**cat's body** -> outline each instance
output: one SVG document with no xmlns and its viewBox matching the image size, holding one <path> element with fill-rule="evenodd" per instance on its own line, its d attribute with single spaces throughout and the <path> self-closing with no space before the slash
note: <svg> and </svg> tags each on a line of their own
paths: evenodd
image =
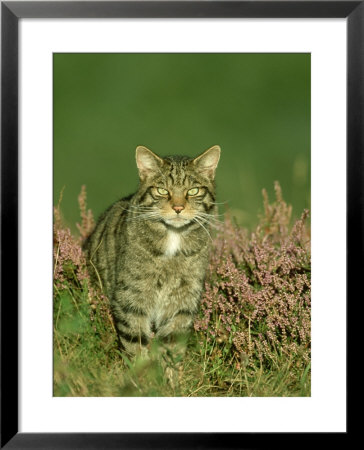
<svg viewBox="0 0 364 450">
<path fill-rule="evenodd" d="M 122 346 L 131 355 L 146 349 L 152 338 L 170 339 L 189 330 L 198 307 L 208 260 L 210 239 L 209 232 L 209 220 L 215 213 L 214 174 L 221 150 L 216 145 L 197 158 L 177 157 L 160 158 L 145 147 L 137 147 L 137 162 L 140 178 L 140 186 L 136 193 L 113 204 L 100 218 L 93 232 L 84 245 L 86 252 L 89 270 L 95 280 L 102 286 L 110 300 L 116 326 Z"/>
</svg>

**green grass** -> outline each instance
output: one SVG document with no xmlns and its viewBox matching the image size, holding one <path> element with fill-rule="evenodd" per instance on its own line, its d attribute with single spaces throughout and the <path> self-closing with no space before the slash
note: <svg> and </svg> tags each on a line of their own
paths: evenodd
<svg viewBox="0 0 364 450">
<path fill-rule="evenodd" d="M 178 382 L 171 386 L 160 361 L 160 342 L 152 342 L 148 360 L 138 359 L 131 360 L 119 350 L 117 338 L 107 298 L 90 285 L 80 247 L 80 238 L 75 237 L 62 225 L 58 206 L 55 211 L 54 275 L 54 396 L 240 396 L 273 397 L 310 396 L 311 384 L 310 343 L 310 265 L 309 232 L 305 225 L 306 211 L 299 221 L 289 227 L 291 208 L 283 200 L 280 185 L 275 183 L 276 201 L 271 204 L 264 193 L 264 214 L 257 229 L 251 234 L 226 220 L 223 231 L 216 236 L 200 311 L 189 339 L 186 353 L 178 369 Z M 83 187 L 80 201 L 82 221 L 80 232 L 87 230 L 92 221 L 86 209 L 86 192 Z"/>
<path fill-rule="evenodd" d="M 254 396 L 310 396 L 310 365 L 297 357 L 293 359 L 283 354 L 277 347 L 274 357 L 274 361 L 269 368 L 263 366 L 257 357 L 249 366 L 243 358 L 237 366 L 236 357 L 231 351 L 231 342 L 222 343 L 216 339 L 207 340 L 200 332 L 192 331 L 183 363 L 178 386 L 171 388 L 157 359 L 158 349 L 151 349 L 152 357 L 150 361 L 137 360 L 132 362 L 119 351 L 115 331 L 110 317 L 107 311 L 107 300 L 98 297 L 90 303 L 87 282 L 81 285 L 74 276 L 74 282 L 67 281 L 63 289 L 55 287 L 54 294 L 54 396 Z"/>
</svg>

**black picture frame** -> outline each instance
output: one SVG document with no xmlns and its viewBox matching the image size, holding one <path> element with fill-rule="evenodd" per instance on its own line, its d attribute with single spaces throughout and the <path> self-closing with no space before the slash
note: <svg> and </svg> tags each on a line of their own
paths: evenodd
<svg viewBox="0 0 364 450">
<path fill-rule="evenodd" d="M 17 300 L 18 278 L 18 79 L 18 26 L 20 18 L 229 18 L 347 18 L 347 293 L 346 304 L 357 296 L 356 287 L 363 273 L 364 185 L 363 181 L 364 159 L 364 1 L 156 1 L 135 1 L 79 1 L 65 2 L 1 1 L 1 223 L 1 448 L 18 449 L 65 449 L 168 448 L 172 449 L 193 448 L 257 448 L 269 446 L 277 439 L 282 447 L 292 438 L 292 434 L 252 433 L 18 433 L 18 304 Z M 302 433 L 299 437 L 295 433 L 293 439 L 302 446 L 311 438 L 310 433 Z M 334 434 L 337 443 L 349 436 L 348 432 Z M 327 435 L 316 432 L 315 439 L 324 438 L 327 446 Z"/>
</svg>

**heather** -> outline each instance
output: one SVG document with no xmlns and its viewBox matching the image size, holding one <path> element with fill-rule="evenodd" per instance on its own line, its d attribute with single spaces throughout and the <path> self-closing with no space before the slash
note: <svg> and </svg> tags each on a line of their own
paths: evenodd
<svg viewBox="0 0 364 450">
<path fill-rule="evenodd" d="M 283 200 L 280 185 L 275 183 L 275 200 L 271 201 L 263 189 L 263 210 L 257 227 L 251 232 L 237 225 L 227 211 L 223 222 L 217 224 L 204 292 L 181 372 L 179 386 L 171 387 L 166 380 L 156 357 L 148 361 L 131 361 L 119 352 L 108 300 L 97 288 L 90 286 L 81 245 L 94 226 L 92 212 L 87 210 L 86 191 L 83 186 L 79 198 L 81 220 L 77 227 L 80 235 L 74 236 L 63 224 L 60 205 L 55 208 L 54 233 L 54 395 L 59 396 L 304 396 L 310 395 L 310 243 L 308 211 L 304 211 L 299 219 L 291 223 L 292 208 Z M 157 343 L 152 346 L 151 353 L 157 353 Z"/>
</svg>

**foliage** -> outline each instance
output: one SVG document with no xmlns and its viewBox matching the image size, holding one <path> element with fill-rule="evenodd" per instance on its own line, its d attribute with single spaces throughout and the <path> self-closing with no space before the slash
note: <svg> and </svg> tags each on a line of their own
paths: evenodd
<svg viewBox="0 0 364 450">
<path fill-rule="evenodd" d="M 54 395 L 59 396 L 172 396 L 310 396 L 310 239 L 307 224 L 308 210 L 290 227 L 291 209 L 283 200 L 280 185 L 275 183 L 276 200 L 270 204 L 267 195 L 263 190 L 264 212 L 257 228 L 250 234 L 244 229 L 235 225 L 229 215 L 220 226 L 215 239 L 200 309 L 180 376 L 179 386 L 173 387 L 168 384 L 157 359 L 130 361 L 119 352 L 116 335 L 107 298 L 90 285 L 81 248 L 82 240 L 91 232 L 94 222 L 91 211 L 86 209 L 86 191 L 83 186 L 79 199 L 82 222 L 78 227 L 81 235 L 77 239 L 62 224 L 59 205 L 55 210 L 54 235 Z M 151 352 L 157 354 L 157 349 L 152 347 Z"/>
</svg>

